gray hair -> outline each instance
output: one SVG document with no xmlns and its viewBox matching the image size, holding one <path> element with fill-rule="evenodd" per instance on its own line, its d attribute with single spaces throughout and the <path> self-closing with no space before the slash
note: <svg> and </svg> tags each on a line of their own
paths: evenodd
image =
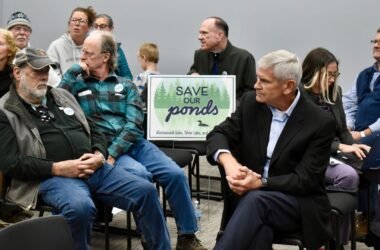
<svg viewBox="0 0 380 250">
<path fill-rule="evenodd" d="M 278 50 L 269 53 L 262 57 L 258 62 L 258 68 L 267 69 L 273 69 L 273 73 L 275 78 L 280 81 L 287 80 L 295 80 L 297 87 L 300 82 L 302 75 L 302 65 L 299 59 L 295 54 L 290 52 L 286 50 Z"/>
<path fill-rule="evenodd" d="M 110 71 L 115 71 L 115 70 L 117 66 L 117 45 L 115 39 L 115 38 L 112 33 L 108 31 L 96 30 L 90 33 L 89 37 L 94 37 L 99 38 L 100 42 L 101 42 L 100 47 L 101 52 L 104 53 L 108 53 L 110 54 L 110 58 L 108 62 L 107 63 L 108 66 Z"/>
<path fill-rule="evenodd" d="M 113 19 L 108 14 L 102 13 L 103 14 L 98 14 L 95 19 L 95 20 L 99 18 L 106 18 L 108 23 L 109 28 L 113 29 L 111 28 L 115 27 L 113 25 Z"/>
</svg>

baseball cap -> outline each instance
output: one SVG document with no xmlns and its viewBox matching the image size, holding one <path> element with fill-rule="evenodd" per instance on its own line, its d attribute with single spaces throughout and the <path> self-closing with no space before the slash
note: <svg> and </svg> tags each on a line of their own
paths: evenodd
<svg viewBox="0 0 380 250">
<path fill-rule="evenodd" d="M 13 13 L 12 14 L 8 20 L 6 29 L 9 30 L 14 26 L 17 25 L 23 25 L 27 26 L 30 30 L 32 30 L 31 23 L 29 19 L 25 13 L 18 11 Z"/>
<path fill-rule="evenodd" d="M 32 68 L 35 70 L 40 70 L 50 65 L 54 67 L 54 68 L 57 66 L 44 50 L 35 48 L 32 48 L 28 47 L 16 53 L 14 64 L 19 67 L 25 64 L 27 64 Z"/>
</svg>

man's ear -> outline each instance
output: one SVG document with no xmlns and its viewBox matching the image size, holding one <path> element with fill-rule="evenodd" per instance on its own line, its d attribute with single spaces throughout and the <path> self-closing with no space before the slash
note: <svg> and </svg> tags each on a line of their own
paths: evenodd
<svg viewBox="0 0 380 250">
<path fill-rule="evenodd" d="M 13 69 L 13 76 L 17 83 L 18 81 L 19 83 L 21 76 L 21 69 L 19 67 L 15 66 Z"/>
<path fill-rule="evenodd" d="M 104 53 L 104 62 L 107 63 L 108 61 L 109 59 L 110 61 L 110 53 Z"/>
<path fill-rule="evenodd" d="M 218 36 L 218 41 L 222 41 L 224 36 L 224 32 L 220 30 L 220 32 L 219 30 L 217 34 Z"/>
<path fill-rule="evenodd" d="M 292 91 L 293 93 L 296 87 L 296 82 L 293 80 L 286 80 L 284 84 L 284 94 L 288 95 L 292 93 Z"/>
</svg>

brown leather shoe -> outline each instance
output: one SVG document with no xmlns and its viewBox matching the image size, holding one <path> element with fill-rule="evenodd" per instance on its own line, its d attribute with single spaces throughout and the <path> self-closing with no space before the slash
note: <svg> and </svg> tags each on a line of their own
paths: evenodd
<svg viewBox="0 0 380 250">
<path fill-rule="evenodd" d="M 357 214 L 356 217 L 356 234 L 357 238 L 364 238 L 368 233 L 368 225 L 367 218 L 361 214 Z"/>
<path fill-rule="evenodd" d="M 207 250 L 201 243 L 199 239 L 194 235 L 196 234 L 185 234 L 183 235 L 178 235 L 177 241 L 176 250 Z"/>
</svg>

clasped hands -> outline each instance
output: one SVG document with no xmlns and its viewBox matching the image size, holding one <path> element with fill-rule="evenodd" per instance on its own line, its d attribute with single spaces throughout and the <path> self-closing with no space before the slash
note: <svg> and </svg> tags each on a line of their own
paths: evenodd
<svg viewBox="0 0 380 250">
<path fill-rule="evenodd" d="M 226 172 L 226 178 L 229 186 L 233 192 L 239 195 L 242 195 L 248 191 L 260 188 L 262 184 L 261 179 L 261 175 L 244 166 L 238 165 L 234 165 L 236 166 L 225 168 Z"/>
<path fill-rule="evenodd" d="M 97 169 L 103 165 L 103 158 L 101 154 L 97 153 L 86 153 L 77 159 L 68 160 L 57 162 L 53 164 L 52 173 L 56 176 L 60 176 L 72 178 L 87 178 L 94 173 Z"/>
</svg>

